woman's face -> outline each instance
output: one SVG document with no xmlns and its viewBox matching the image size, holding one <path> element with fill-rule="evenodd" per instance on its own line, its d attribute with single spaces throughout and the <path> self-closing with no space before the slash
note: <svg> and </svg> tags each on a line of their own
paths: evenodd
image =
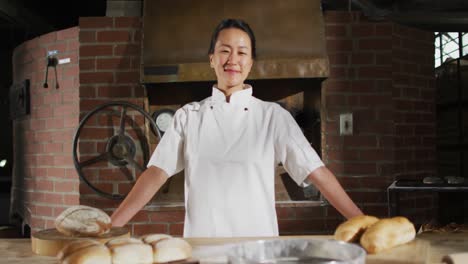
<svg viewBox="0 0 468 264">
<path fill-rule="evenodd" d="M 214 53 L 209 55 L 211 67 L 214 68 L 217 78 L 218 84 L 218 88 L 225 90 L 227 89 L 238 90 L 243 89 L 243 84 L 249 73 L 253 64 L 251 41 L 247 33 L 237 28 L 227 28 L 220 31 L 214 49 Z"/>
</svg>

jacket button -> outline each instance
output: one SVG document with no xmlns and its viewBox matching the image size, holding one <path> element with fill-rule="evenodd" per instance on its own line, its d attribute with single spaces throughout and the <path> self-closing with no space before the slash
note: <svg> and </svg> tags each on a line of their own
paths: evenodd
<svg viewBox="0 0 468 264">
<path fill-rule="evenodd" d="M 213 109 L 213 106 L 210 106 L 211 109 Z"/>
<path fill-rule="evenodd" d="M 244 111 L 248 111 L 248 110 L 247 106 L 245 109 L 244 107 Z"/>
</svg>

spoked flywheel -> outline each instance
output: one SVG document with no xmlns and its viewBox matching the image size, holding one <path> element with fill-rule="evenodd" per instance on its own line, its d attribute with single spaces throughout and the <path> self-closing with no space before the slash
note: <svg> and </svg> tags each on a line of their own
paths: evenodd
<svg viewBox="0 0 468 264">
<path fill-rule="evenodd" d="M 73 141 L 73 158 L 75 167 L 80 177 L 93 191 L 102 196 L 116 200 L 123 199 L 130 190 L 137 178 L 145 169 L 150 157 L 151 144 L 159 140 L 161 136 L 151 116 L 139 106 L 126 102 L 110 102 L 97 107 L 87 114 L 81 121 L 75 133 Z"/>
</svg>

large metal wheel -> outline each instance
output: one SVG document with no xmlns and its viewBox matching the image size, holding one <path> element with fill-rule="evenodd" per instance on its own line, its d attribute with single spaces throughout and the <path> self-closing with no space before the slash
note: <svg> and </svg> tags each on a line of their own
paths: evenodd
<svg viewBox="0 0 468 264">
<path fill-rule="evenodd" d="M 161 136 L 151 116 L 139 106 L 126 102 L 109 102 L 97 107 L 83 117 L 75 133 L 73 141 L 73 161 L 80 178 L 96 193 L 109 199 L 120 200 L 124 198 L 135 182 L 137 178 L 145 169 L 150 157 L 150 142 L 160 141 Z"/>
</svg>

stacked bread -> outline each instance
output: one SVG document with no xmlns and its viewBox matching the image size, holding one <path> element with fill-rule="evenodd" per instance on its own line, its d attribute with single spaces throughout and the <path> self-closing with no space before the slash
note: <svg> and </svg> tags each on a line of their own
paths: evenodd
<svg viewBox="0 0 468 264">
<path fill-rule="evenodd" d="M 109 232 L 112 226 L 110 217 L 104 211 L 92 207 L 79 205 L 71 207 L 62 212 L 56 219 L 55 226 L 58 231 L 68 236 L 81 237 L 76 240 L 67 244 L 57 255 L 61 263 L 66 264 L 130 264 L 161 263 L 184 260 L 191 257 L 191 246 L 184 240 L 180 238 L 174 238 L 165 234 L 152 234 L 146 235 L 140 238 L 116 238 L 108 241 L 104 244 L 88 237 L 99 237 Z"/>
<path fill-rule="evenodd" d="M 334 234 L 335 239 L 347 242 L 360 242 L 361 245 L 368 253 L 373 254 L 410 242 L 415 238 L 416 232 L 413 224 L 406 217 L 397 217 L 381 219 L 371 216 L 363 215 L 352 218 L 345 222 L 339 225 Z"/>
<path fill-rule="evenodd" d="M 95 241 L 90 239 L 84 239 L 75 241 L 70 243 L 61 250 L 57 256 L 62 264 L 139 264 L 162 263 L 185 260 L 191 257 L 191 246 L 184 240 L 180 238 L 176 238 L 163 234 L 151 234 L 140 238 L 119 238 L 113 239 L 104 244 Z"/>
</svg>

